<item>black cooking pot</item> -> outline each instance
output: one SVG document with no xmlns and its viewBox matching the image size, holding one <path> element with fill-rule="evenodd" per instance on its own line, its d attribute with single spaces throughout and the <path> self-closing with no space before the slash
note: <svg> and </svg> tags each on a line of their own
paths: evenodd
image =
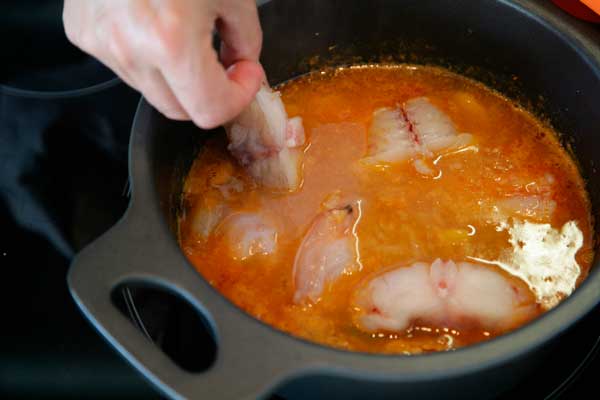
<svg viewBox="0 0 600 400">
<path fill-rule="evenodd" d="M 130 175 L 133 187 L 131 205 L 120 223 L 78 255 L 71 268 L 68 281 L 74 298 L 94 326 L 132 364 L 166 395 L 175 398 L 256 398 L 274 391 L 288 397 L 333 396 L 355 398 L 487 398 L 507 390 L 541 362 L 562 334 L 597 305 L 600 299 L 600 270 L 596 265 L 585 282 L 562 304 L 526 326 L 502 337 L 450 352 L 411 356 L 372 355 L 333 349 L 301 340 L 273 329 L 236 308 L 209 285 L 187 261 L 177 244 L 177 221 L 182 183 L 190 164 L 206 137 L 222 131 L 201 132 L 190 124 L 168 121 L 142 100 L 134 124 L 130 148 Z M 580 163 L 595 208 L 600 204 L 600 177 L 595 166 L 600 160 L 596 150 L 600 137 L 600 35 L 543 2 L 485 0 L 473 1 L 441 0 L 351 0 L 275 0 L 261 5 L 260 12 L 264 33 L 263 63 L 272 84 L 324 66 L 353 63 L 404 62 L 442 65 L 487 83 L 537 113 L 555 126 Z M 203 316 L 217 344 L 216 359 L 209 369 L 196 374 L 182 370 L 160 351 L 122 315 L 111 301 L 111 293 L 118 285 L 139 283 L 159 287 L 173 293 L 190 303 Z"/>
</svg>

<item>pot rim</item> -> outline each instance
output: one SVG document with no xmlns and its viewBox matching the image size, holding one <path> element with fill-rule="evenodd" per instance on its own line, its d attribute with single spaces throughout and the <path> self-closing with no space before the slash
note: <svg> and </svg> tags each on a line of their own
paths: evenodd
<svg viewBox="0 0 600 400">
<path fill-rule="evenodd" d="M 117 85 L 123 82 L 118 76 L 114 76 L 114 77 L 92 85 L 68 90 L 46 91 L 42 90 L 24 89 L 6 84 L 0 84 L 0 94 L 6 95 L 14 97 L 43 100 L 55 100 L 75 98 L 94 94 Z"/>
</svg>

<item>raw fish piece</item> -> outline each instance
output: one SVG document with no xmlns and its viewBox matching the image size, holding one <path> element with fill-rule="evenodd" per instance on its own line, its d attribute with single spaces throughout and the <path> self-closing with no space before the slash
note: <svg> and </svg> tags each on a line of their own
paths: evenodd
<svg viewBox="0 0 600 400">
<path fill-rule="evenodd" d="M 329 209 L 322 212 L 315 218 L 309 230 L 305 236 L 296 254 L 294 263 L 293 274 L 295 286 L 294 302 L 299 303 L 318 301 L 327 285 L 333 282 L 342 274 L 352 272 L 358 268 L 355 238 L 353 234 L 353 229 L 358 217 L 358 207 L 354 204 L 349 204 L 343 207 Z"/>
<path fill-rule="evenodd" d="M 472 138 L 471 134 L 458 134 L 452 122 L 448 116 L 423 97 L 419 97 L 410 100 L 397 108 L 382 108 L 375 111 L 369 130 L 369 146 L 367 162 L 373 163 L 382 162 L 393 163 L 417 157 L 429 157 L 441 151 L 466 146 L 471 142 Z"/>
<path fill-rule="evenodd" d="M 431 265 L 420 262 L 407 266 L 399 266 L 372 279 L 358 290 L 355 299 L 355 306 L 359 309 L 355 319 L 358 327 L 366 331 L 399 331 L 407 329 L 416 320 L 421 322 L 438 326 L 459 327 L 466 321 L 480 323 L 485 329 L 502 329 L 514 326 L 533 313 L 535 309 L 534 301 L 525 284 L 518 286 L 490 267 L 464 262 L 443 261 L 437 258 Z"/>
<path fill-rule="evenodd" d="M 228 148 L 241 165 L 245 167 L 256 182 L 266 187 L 291 191 L 297 189 L 301 181 L 301 161 L 302 151 L 298 147 L 304 144 L 304 131 L 301 118 L 297 116 L 289 120 L 279 93 L 264 85 L 257 94 L 255 100 L 237 117 L 225 126 L 230 143 Z"/>
<path fill-rule="evenodd" d="M 278 233 L 275 224 L 269 218 L 257 213 L 244 212 L 232 214 L 226 218 L 218 229 L 224 234 L 231 256 L 235 259 L 240 260 L 244 260 L 256 255 L 269 255 L 274 253 L 277 248 Z"/>
</svg>

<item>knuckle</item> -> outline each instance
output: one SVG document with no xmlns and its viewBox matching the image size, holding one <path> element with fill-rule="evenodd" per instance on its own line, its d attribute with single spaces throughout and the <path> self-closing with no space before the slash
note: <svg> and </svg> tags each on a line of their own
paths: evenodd
<svg viewBox="0 0 600 400">
<path fill-rule="evenodd" d="M 85 16 L 81 16 L 72 10 L 72 2 L 65 2 L 65 5 L 62 16 L 65 34 L 68 40 L 76 46 L 85 51 L 92 54 L 97 52 L 98 48 L 97 28 L 91 24 L 87 24 Z"/>
<path fill-rule="evenodd" d="M 69 19 L 65 18 L 63 22 L 64 27 L 66 36 L 69 41 L 75 44 L 79 44 L 79 38 L 80 34 L 79 30 L 75 29 L 72 22 Z"/>
<path fill-rule="evenodd" d="M 90 51 L 95 48 L 95 44 L 93 39 L 93 35 L 90 29 L 86 29 L 82 24 L 76 22 L 69 19 L 64 20 L 64 27 L 66 36 L 69 41 L 75 45 L 86 51 Z"/>
<path fill-rule="evenodd" d="M 79 31 L 76 27 L 75 21 L 72 16 L 73 12 L 72 13 L 71 7 L 72 7 L 70 2 L 65 2 L 62 16 L 63 24 L 66 36 L 72 43 L 77 44 L 79 37 Z"/>
<path fill-rule="evenodd" d="M 111 26 L 111 40 L 109 41 L 109 45 L 110 51 L 116 61 L 120 67 L 126 70 L 131 70 L 134 66 L 134 58 L 131 51 L 130 47 L 127 42 L 123 35 L 121 35 L 120 30 L 116 23 Z"/>
<path fill-rule="evenodd" d="M 161 56 L 170 59 L 177 59 L 182 55 L 184 42 L 183 37 L 183 19 L 179 13 L 174 10 L 169 10 L 159 16 L 155 27 L 156 31 L 155 40 L 158 51 Z"/>
<path fill-rule="evenodd" d="M 250 47 L 251 47 L 250 51 L 255 54 L 260 54 L 262 46 L 262 32 L 259 32 L 259 35 L 258 35 L 256 40 L 252 43 Z"/>
<path fill-rule="evenodd" d="M 157 39 L 156 44 L 159 56 L 164 59 L 169 60 L 176 60 L 180 59 L 183 53 L 181 35 L 176 27 L 175 29 L 164 30 L 160 30 L 156 38 Z"/>
<path fill-rule="evenodd" d="M 168 108 L 162 113 L 168 118 L 174 120 L 185 120 L 189 119 L 186 113 L 178 108 Z"/>
<path fill-rule="evenodd" d="M 258 32 L 260 33 L 244 41 L 242 45 L 243 47 L 239 49 L 245 54 L 252 58 L 258 58 L 262 47 L 262 32 Z"/>
</svg>

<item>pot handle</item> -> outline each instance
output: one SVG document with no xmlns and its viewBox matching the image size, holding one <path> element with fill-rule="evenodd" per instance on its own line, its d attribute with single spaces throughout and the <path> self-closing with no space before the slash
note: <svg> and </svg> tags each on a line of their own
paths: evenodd
<svg viewBox="0 0 600 400">
<path fill-rule="evenodd" d="M 149 241 L 147 232 L 136 228 L 136 224 L 126 223 L 125 218 L 112 229 L 82 251 L 74 260 L 69 270 L 68 279 L 69 288 L 76 302 L 89 321 L 112 346 L 156 387 L 170 398 L 201 398 L 220 399 L 258 398 L 267 394 L 288 375 L 283 361 L 288 357 L 282 335 L 256 321 L 229 304 L 189 266 L 174 240 Z M 211 367 L 200 373 L 187 372 L 179 367 L 133 325 L 116 307 L 111 300 L 111 291 L 124 282 L 142 282 L 163 288 L 189 302 L 204 318 L 212 328 L 217 346 L 217 356 Z M 160 264 L 165 260 L 172 264 Z"/>
</svg>

